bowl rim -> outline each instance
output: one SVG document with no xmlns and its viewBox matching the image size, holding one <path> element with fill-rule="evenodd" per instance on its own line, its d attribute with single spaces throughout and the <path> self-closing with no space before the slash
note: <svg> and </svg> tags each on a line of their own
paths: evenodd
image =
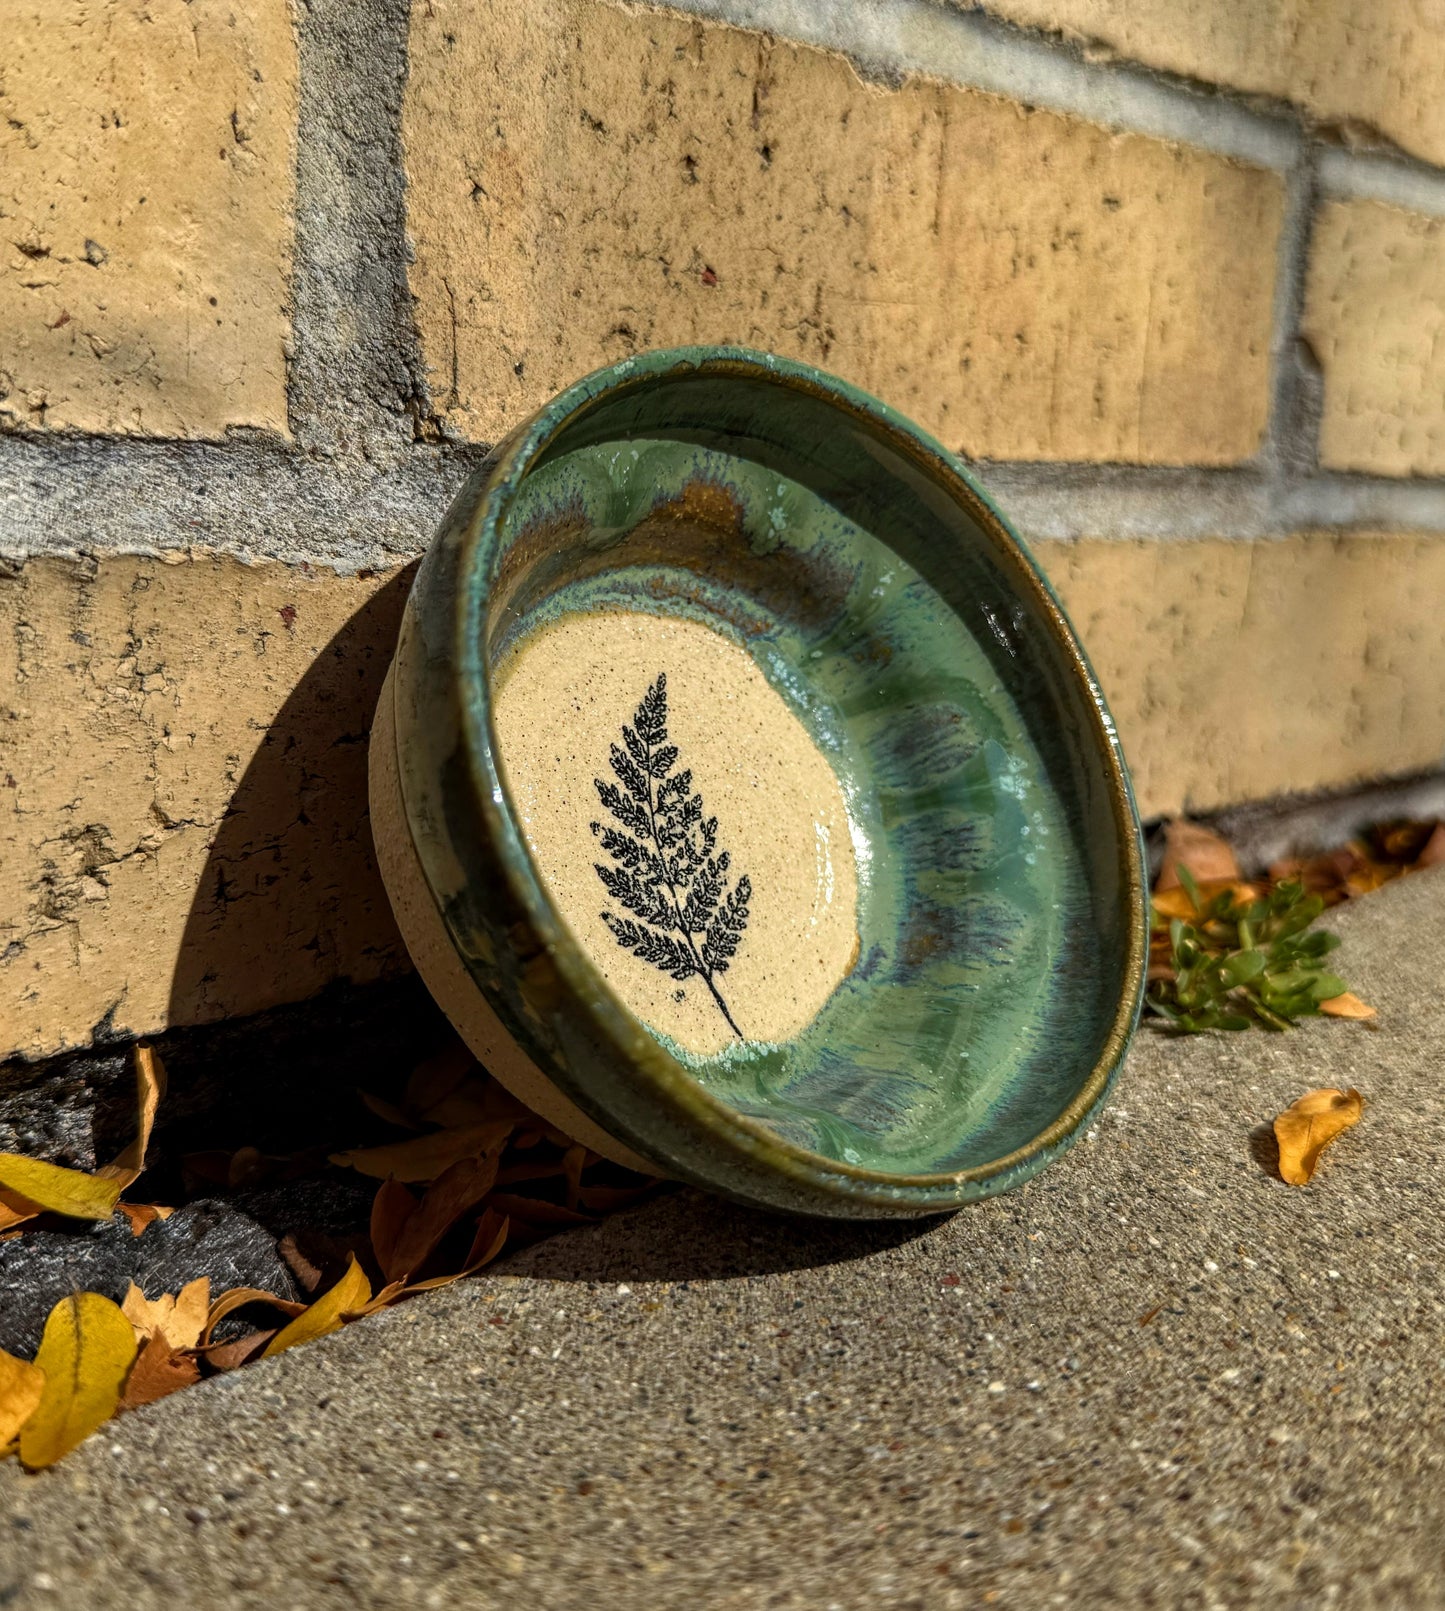
<svg viewBox="0 0 1445 1611">
<path fill-rule="evenodd" d="M 648 351 L 596 370 L 561 391 L 494 449 L 461 538 L 453 620 L 456 660 L 465 695 L 459 700 L 466 773 L 477 809 L 511 890 L 555 966 L 573 1010 L 587 1015 L 610 1049 L 656 1102 L 729 1153 L 788 1177 L 810 1196 L 943 1211 L 997 1177 L 1038 1168 L 1073 1138 L 1105 1095 L 1126 1050 L 1142 1009 L 1147 938 L 1142 837 L 1127 767 L 1098 681 L 1053 589 L 1026 546 L 958 458 L 898 411 L 851 384 L 800 361 L 737 346 L 694 346 Z M 494 727 L 491 673 L 483 650 L 490 556 L 496 553 L 502 524 L 525 477 L 563 429 L 626 392 L 691 373 L 744 378 L 796 391 L 840 410 L 891 446 L 963 504 L 1050 632 L 1079 685 L 1099 743 L 1119 851 L 1121 885 L 1135 911 L 1116 1010 L 1095 1064 L 1058 1117 L 1018 1148 L 965 1170 L 899 1175 L 836 1160 L 787 1140 L 761 1120 L 743 1115 L 712 1094 L 617 998 L 548 894 L 511 806 Z M 617 1138 L 647 1154 L 647 1139 L 625 1125 Z"/>
</svg>

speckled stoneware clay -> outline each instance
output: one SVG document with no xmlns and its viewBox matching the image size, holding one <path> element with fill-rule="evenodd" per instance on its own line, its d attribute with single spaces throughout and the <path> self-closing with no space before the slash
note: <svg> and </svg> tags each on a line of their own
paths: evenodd
<svg viewBox="0 0 1445 1611">
<path fill-rule="evenodd" d="M 1138 1015 L 1146 936 L 1138 826 L 1122 760 L 1100 693 L 1060 607 L 1027 554 L 954 458 L 885 406 L 808 367 L 735 349 L 692 349 L 632 359 L 580 381 L 502 443 L 460 494 L 418 574 L 372 738 L 372 810 L 379 858 L 407 945 L 434 994 L 488 1067 L 526 1101 L 600 1152 L 760 1204 L 841 1216 L 934 1213 L 1026 1178 L 1073 1139 L 1106 1092 Z"/>
</svg>

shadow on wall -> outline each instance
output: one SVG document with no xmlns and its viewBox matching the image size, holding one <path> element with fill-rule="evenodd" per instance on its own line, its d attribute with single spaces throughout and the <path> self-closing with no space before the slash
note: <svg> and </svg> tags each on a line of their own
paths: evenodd
<svg viewBox="0 0 1445 1611">
<path fill-rule="evenodd" d="M 310 997 L 337 979 L 362 983 L 397 975 L 410 969 L 375 862 L 367 805 L 367 744 L 375 707 L 392 656 L 414 564 L 381 585 L 316 656 L 275 717 L 235 789 L 210 850 L 187 917 L 170 989 L 168 1022 L 191 1026 Z"/>
</svg>

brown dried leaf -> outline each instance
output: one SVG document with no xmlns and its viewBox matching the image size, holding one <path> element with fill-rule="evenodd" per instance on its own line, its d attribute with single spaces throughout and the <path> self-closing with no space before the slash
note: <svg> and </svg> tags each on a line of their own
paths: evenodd
<svg viewBox="0 0 1445 1611">
<path fill-rule="evenodd" d="M 364 1105 L 377 1116 L 386 1122 L 402 1129 L 411 1130 L 419 1129 L 420 1125 L 396 1105 L 371 1093 L 362 1091 L 358 1093 Z"/>
<path fill-rule="evenodd" d="M 1320 1002 L 1320 1010 L 1323 1014 L 1340 1018 L 1361 1020 L 1376 1017 L 1376 1009 L 1366 1004 L 1351 992 L 1347 992 Z"/>
<path fill-rule="evenodd" d="M 272 1357 L 294 1346 L 311 1341 L 339 1329 L 345 1320 L 358 1312 L 363 1312 L 371 1297 L 370 1283 L 353 1254 L 346 1270 L 336 1284 L 279 1332 L 265 1348 L 263 1357 Z"/>
<path fill-rule="evenodd" d="M 175 1351 L 160 1332 L 150 1334 L 131 1368 L 119 1405 L 121 1411 L 131 1410 L 157 1401 L 180 1389 L 194 1384 L 200 1380 L 199 1364 L 193 1354 Z"/>
<path fill-rule="evenodd" d="M 307 1305 L 291 1300 L 282 1298 L 263 1289 L 244 1287 L 227 1290 L 212 1303 L 201 1338 L 200 1346 L 204 1349 L 209 1348 L 214 1330 L 220 1321 L 235 1310 L 251 1303 L 265 1303 L 292 1317 L 298 1316 L 305 1311 Z"/>
<path fill-rule="evenodd" d="M 1352 1087 L 1347 1093 L 1334 1088 L 1309 1091 L 1275 1119 L 1273 1129 L 1279 1149 L 1279 1171 L 1283 1180 L 1292 1185 L 1307 1185 L 1312 1178 L 1324 1147 L 1344 1130 L 1354 1125 L 1361 1116 L 1363 1097 Z"/>
<path fill-rule="evenodd" d="M 309 1293 L 314 1292 L 321 1283 L 323 1270 L 302 1251 L 294 1233 L 288 1233 L 277 1243 L 277 1249 L 305 1291 Z"/>
<path fill-rule="evenodd" d="M 206 1327 L 210 1308 L 210 1285 L 208 1277 L 200 1277 L 184 1286 L 178 1295 L 165 1294 L 154 1300 L 147 1299 L 141 1289 L 132 1282 L 120 1307 L 134 1328 L 139 1342 L 159 1336 L 172 1350 L 194 1349 Z"/>
<path fill-rule="evenodd" d="M 393 1177 L 400 1182 L 430 1182 L 461 1160 L 480 1158 L 493 1151 L 500 1151 L 513 1127 L 509 1119 L 451 1130 L 441 1130 L 398 1143 L 334 1154 L 329 1161 L 381 1180 Z"/>
<path fill-rule="evenodd" d="M 211 1367 L 218 1371 L 224 1371 L 236 1368 L 249 1362 L 259 1355 L 272 1338 L 277 1335 L 277 1328 L 266 1330 L 255 1330 L 227 1343 L 207 1345 L 202 1351 Z"/>
<path fill-rule="evenodd" d="M 1241 881 L 1243 875 L 1232 847 L 1219 833 L 1185 819 L 1175 819 L 1166 825 L 1164 831 L 1164 853 L 1156 886 L 1157 891 L 1179 887 L 1179 866 L 1185 866 L 1198 883 L 1213 882 L 1228 883 Z"/>
<path fill-rule="evenodd" d="M 589 1216 L 555 1203 L 514 1194 L 493 1193 L 488 1205 L 497 1211 L 528 1224 L 585 1225 L 595 1223 Z"/>
<path fill-rule="evenodd" d="M 421 1117 L 426 1117 L 431 1109 L 459 1086 L 476 1065 L 475 1057 L 459 1038 L 447 1045 L 441 1052 L 417 1065 L 410 1076 L 403 1098 L 403 1107 Z"/>
<path fill-rule="evenodd" d="M 139 1237 L 151 1223 L 168 1218 L 175 1210 L 171 1207 L 153 1204 L 132 1204 L 118 1201 L 116 1208 L 129 1222 L 133 1236 Z"/>
<path fill-rule="evenodd" d="M 32 1470 L 52 1465 L 115 1413 L 122 1387 L 136 1353 L 136 1341 L 131 1325 L 117 1305 L 97 1293 L 83 1292 L 61 1300 L 48 1317 L 35 1363 L 44 1373 L 45 1381 L 41 1401 L 20 1432 L 20 1455 L 23 1465 Z"/>
<path fill-rule="evenodd" d="M 0 1350 L 0 1458 L 4 1454 L 40 1403 L 45 1381 L 44 1371 L 38 1366 Z"/>
<path fill-rule="evenodd" d="M 481 1159 L 466 1159 L 454 1165 L 436 1180 L 420 1203 L 401 1225 L 382 1268 L 389 1280 L 403 1279 L 420 1270 L 451 1227 L 492 1189 L 497 1175 L 497 1154 Z"/>
<path fill-rule="evenodd" d="M 416 1211 L 419 1199 L 395 1179 L 388 1179 L 381 1186 L 373 1203 L 370 1219 L 370 1238 L 374 1255 L 384 1275 L 392 1266 L 398 1241 L 407 1222 Z"/>
<path fill-rule="evenodd" d="M 498 1256 L 506 1242 L 510 1227 L 509 1219 L 489 1207 L 482 1216 L 467 1259 L 462 1269 L 454 1274 L 435 1277 L 405 1286 L 399 1296 L 436 1289 L 468 1277 Z"/>
<path fill-rule="evenodd" d="M 1426 868 L 1445 863 L 1445 822 L 1437 823 L 1414 863 L 1417 868 Z"/>
</svg>

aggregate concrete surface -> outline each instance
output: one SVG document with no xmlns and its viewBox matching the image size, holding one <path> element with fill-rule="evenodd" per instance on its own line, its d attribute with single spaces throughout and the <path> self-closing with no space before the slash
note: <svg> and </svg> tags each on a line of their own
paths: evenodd
<svg viewBox="0 0 1445 1611">
<path fill-rule="evenodd" d="M 1072 1154 L 1016 1193 L 922 1227 L 823 1227 L 773 1220 L 686 1192 L 532 1250 L 494 1273 L 119 1420 L 47 1474 L 0 1468 L 0 1607 L 118 1607 L 665 1607 L 1428 1606 L 1444 1604 L 1442 1317 L 1445 873 L 1428 873 L 1332 914 L 1344 976 L 1380 1010 L 1379 1028 L 1320 1021 L 1287 1036 L 1140 1037 L 1111 1108 Z M 1368 1099 L 1362 1123 L 1336 1143 L 1307 1190 L 1271 1178 L 1263 1125 L 1307 1087 L 1353 1083 Z"/>
</svg>

